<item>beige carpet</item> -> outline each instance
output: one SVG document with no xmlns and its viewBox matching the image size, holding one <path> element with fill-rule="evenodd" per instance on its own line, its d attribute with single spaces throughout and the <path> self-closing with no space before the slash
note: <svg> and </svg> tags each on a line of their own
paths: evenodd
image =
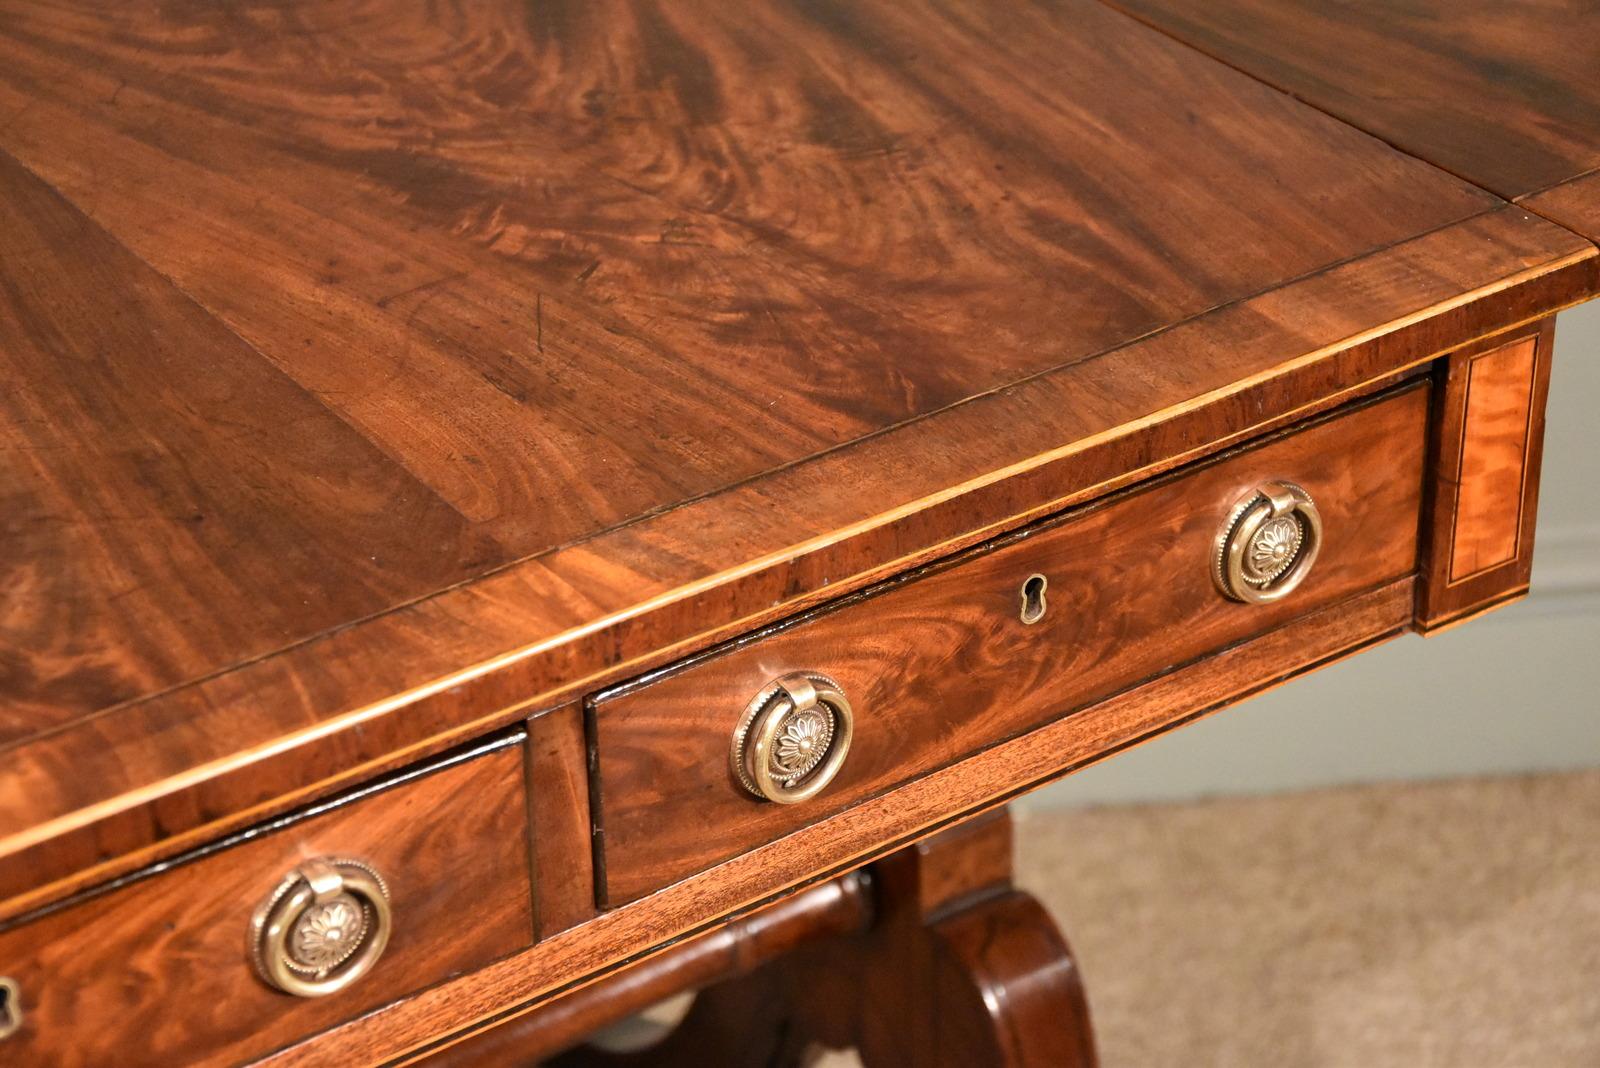
<svg viewBox="0 0 1600 1068">
<path fill-rule="evenodd" d="M 1087 980 L 1105 1068 L 1343 1066 L 1354 1068 L 1593 1068 L 1600 1065 L 1600 772 L 1521 778 L 1355 788 L 1255 799 L 1033 814 L 1018 826 L 1022 882 L 1049 905 L 1074 944 Z M 825 1060 L 831 1068 L 856 1063 L 848 1054 Z"/>
</svg>

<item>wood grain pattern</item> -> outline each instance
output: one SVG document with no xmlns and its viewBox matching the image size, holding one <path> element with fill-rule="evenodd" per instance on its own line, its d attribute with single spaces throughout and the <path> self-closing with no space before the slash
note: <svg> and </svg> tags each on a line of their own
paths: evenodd
<svg viewBox="0 0 1600 1068">
<path fill-rule="evenodd" d="M 567 928 L 594 915 L 592 825 L 590 812 L 588 751 L 582 706 L 575 702 L 534 717 L 528 723 L 528 782 L 537 934 L 540 938 Z"/>
<path fill-rule="evenodd" d="M 1318 408 L 1444 349 L 1583 298 L 1599 287 L 1594 250 L 1098 7 L 745 5 L 419 8 L 386 1 L 276 5 L 242 14 L 187 4 L 55 5 L 5 0 L 0 16 L 0 166 L 30 224 L 0 228 L 9 300 L 50 324 L 79 352 L 103 325 L 75 292 L 101 291 L 97 247 L 123 245 L 122 291 L 146 289 L 106 367 L 51 402 L 114 423 L 107 385 L 134 379 L 164 407 L 121 435 L 154 457 L 135 478 L 83 481 L 31 415 L 9 533 L 26 528 L 31 552 L 84 553 L 104 567 L 74 569 L 30 554 L 3 621 L 5 679 L 47 710 L 12 718 L 0 763 L 0 915 L 159 858 L 737 632 Z M 214 341 L 241 385 L 220 399 L 191 368 Z M 351 487 L 316 482 L 351 464 L 368 473 L 355 517 Z M 39 570 L 71 575 L 68 605 L 40 593 Z M 49 366 L 43 335 L 11 351 Z M 258 412 L 285 419 L 235 441 Z M 68 236 L 42 252 L 35 231 Z"/>
<path fill-rule="evenodd" d="M 902 908 L 925 921 L 931 920 L 982 894 L 1010 889 L 1014 877 L 1015 829 L 1008 807 L 994 808 L 921 840 L 888 858 L 875 872 L 879 881 L 886 881 L 897 890 Z"/>
<path fill-rule="evenodd" d="M 962 1065 L 994 1065 L 998 1068 L 1092 1068 L 1098 1063 L 1083 986 L 1072 951 L 1040 903 L 1011 887 L 1011 819 L 1006 809 L 995 809 L 893 853 L 870 868 L 882 907 L 879 920 L 857 948 L 852 984 L 824 995 L 848 1021 L 847 1040 L 868 1068 L 919 1065 L 953 1068 Z"/>
<path fill-rule="evenodd" d="M 859 988 L 847 992 L 855 1046 L 867 1068 L 912 1064 L 943 1068 L 980 1064 L 1009 1068 L 1095 1068 L 1097 1061 L 1089 1010 L 1076 960 L 1053 920 L 1036 900 L 1012 887 L 1012 837 L 1009 813 L 999 809 L 946 829 L 888 857 L 870 869 L 884 904 L 882 917 L 861 951 Z"/>
<path fill-rule="evenodd" d="M 1427 632 L 1450 626 L 1526 593 L 1531 573 L 1547 399 L 1555 325 L 1549 320 L 1469 345 L 1439 364 L 1436 374 L 1438 399 L 1430 449 L 1434 457 L 1418 612 L 1419 628 Z"/>
<path fill-rule="evenodd" d="M 972 815 L 1159 734 L 1403 632 L 1412 621 L 1416 582 L 1409 578 L 1320 611 L 1126 691 L 1099 704 L 928 775 L 637 902 L 609 912 L 497 964 L 340 1027 L 313 1045 L 301 1044 L 268 1059 L 275 1065 L 315 1065 L 330 1059 L 381 1061 L 418 1051 L 445 1032 L 499 1022 L 535 1007 L 551 994 L 602 977 L 624 960 L 641 958 L 671 939 L 712 927 L 787 890 L 842 873 L 947 826 L 957 814 Z"/>
<path fill-rule="evenodd" d="M 0 912 L 11 913 L 77 885 L 137 866 L 277 810 L 516 719 L 526 707 L 544 707 L 781 615 L 1307 413 L 1488 331 L 1562 308 L 1600 288 L 1595 248 L 1541 220 L 1506 208 L 1223 308 L 1125 346 L 677 508 L 240 668 L 20 743 L 6 753 L 0 783 Z M 815 499 L 813 511 L 778 505 Z"/>
<path fill-rule="evenodd" d="M 404 1057 L 427 1046 L 442 1032 L 499 1022 L 535 1007 L 557 989 L 571 989 L 576 975 L 596 980 L 623 960 L 636 957 L 680 935 L 709 928 L 744 909 L 765 903 L 784 890 L 841 873 L 951 824 L 953 814 L 975 814 L 1062 775 L 1403 632 L 1413 619 L 1415 581 L 1409 578 L 1307 616 L 1199 662 L 1137 686 L 1091 708 L 994 747 L 659 892 L 644 901 L 623 906 L 468 977 L 435 988 L 335 1029 L 312 1045 L 301 1043 L 266 1060 L 269 1065 L 321 1065 L 331 1058 L 365 1063 Z"/>
<path fill-rule="evenodd" d="M 0 299 L 0 519 L 0 573 L 7 594 L 0 618 L 0 745 L 65 725 L 84 712 L 164 690 L 193 678 L 195 665 L 266 653 L 313 629 L 328 628 L 467 577 L 496 555 L 491 543 L 412 475 L 51 190 L 0 153 L 0 257 L 6 265 Z M 396 523 L 411 533 L 394 539 Z"/>
<path fill-rule="evenodd" d="M 520 736 L 484 752 L 223 850 L 0 933 L 0 968 L 21 984 L 26 1011 L 24 1028 L 3 1043 L 5 1064 L 15 1066 L 229 1064 L 252 1058 L 448 977 L 471 971 L 529 944 L 531 931 Z M 299 999 L 271 990 L 255 976 L 246 952 L 250 914 L 283 875 L 304 859 L 323 855 L 354 856 L 372 863 L 389 884 L 395 924 L 391 941 L 372 972 L 341 993 L 318 999 Z"/>
<path fill-rule="evenodd" d="M 853 1048 L 867 1068 L 898 1068 L 902 1065 L 1091 1068 L 1096 1061 L 1087 1007 L 1072 952 L 1038 902 L 1012 888 L 1011 822 L 1002 807 L 887 856 L 865 871 L 877 913 L 869 927 L 863 909 L 846 909 L 850 877 L 821 884 L 714 932 L 682 943 L 647 961 L 424 1059 L 432 1067 L 534 1062 L 582 1034 L 575 1024 L 606 1019 L 613 1007 L 601 999 L 610 990 L 622 1005 L 643 1006 L 646 997 L 693 989 L 711 975 L 738 976 L 699 992 L 688 1014 L 664 1039 L 644 1049 L 622 1053 L 582 1045 L 547 1062 L 554 1068 L 687 1068 L 712 1063 L 729 1068 L 769 1068 L 804 1065 L 811 1044 Z M 725 948 L 740 941 L 752 943 L 736 956 Z M 774 958 L 780 940 L 786 953 Z"/>
<path fill-rule="evenodd" d="M 1120 8 L 1400 148 L 1512 200 L 1600 168 L 1600 86 L 1593 74 L 1600 69 L 1600 10 L 1588 0 L 1547 0 L 1534 4 L 1481 0 L 1327 3 L 1316 0 L 1110 0 Z"/>
<path fill-rule="evenodd" d="M 550 1055 L 581 1044 L 592 1032 L 682 992 L 728 983 L 748 987 L 750 973 L 781 960 L 783 969 L 793 967 L 795 951 L 821 943 L 832 954 L 840 938 L 861 933 L 870 923 L 874 906 L 870 883 L 861 873 L 853 873 L 805 889 L 700 936 L 679 943 L 633 967 L 626 968 L 508 1023 L 438 1049 L 425 1060 L 429 1068 L 461 1068 L 544 1062 Z M 757 1066 L 771 1066 L 770 1046 L 783 1040 L 773 1033 L 789 1021 L 783 1005 L 757 1003 L 735 1020 L 718 1011 L 715 1031 L 692 1016 L 674 1031 L 667 1048 L 657 1044 L 635 1062 L 644 1065 L 667 1065 L 679 1060 L 700 1066 L 712 1062 L 727 1068 L 740 1057 Z M 703 998 L 691 1012 L 704 1009 Z"/>
<path fill-rule="evenodd" d="M 1532 429 L 1536 414 L 1532 405 L 1537 384 L 1536 335 L 1467 359 L 1464 427 L 1457 464 L 1459 475 L 1450 558 L 1450 580 L 1453 585 L 1517 558 Z"/>
<path fill-rule="evenodd" d="M 283 1060 L 404 1056 L 443 1027 L 475 1026 L 806 881 L 828 875 L 1266 681 L 1391 632 L 1409 582 L 1329 608 L 1159 679 L 1149 649 L 1109 658 L 1070 734 L 1026 717 L 926 744 L 921 782 L 879 776 L 869 797 L 656 894 L 651 909 L 591 915 L 578 695 L 1394 383 L 1431 358 L 1551 313 L 1600 289 L 1594 246 L 1090 0 L 1043 5 L 797 2 L 406 5 L 393 0 L 281 0 L 242 8 L 191 2 L 0 0 L 0 372 L 22 385 L 0 400 L 0 560 L 0 918 L 534 714 L 503 795 L 470 784 L 425 815 L 361 826 L 424 867 L 440 856 L 493 879 L 490 926 L 416 955 L 391 983 L 428 982 L 538 936 L 515 960 L 342 1023 L 326 1044 L 294 1045 Z M 228 1061 L 263 1052 L 414 988 L 360 987 L 376 1000 L 268 1013 L 247 990 L 235 1015 L 210 1002 L 222 935 L 194 934 L 166 896 L 222 854 L 44 915 L 0 940 L 44 930 L 85 951 L 51 964 L 46 1022 L 134 1009 L 94 1036 L 109 1051 L 154 996 L 203 1003 L 183 1042 Z M 1013 905 L 948 940 L 958 985 L 986 970 L 991 1002 L 1038 924 Z M 146 901 L 196 968 L 122 998 L 123 972 L 96 966 L 99 942 L 156 975 L 113 901 Z M 1542 83 L 1517 106 L 1592 133 L 1591 85 L 1554 108 Z M 227 929 L 242 875 L 204 885 L 198 914 Z M 1586 187 L 1569 167 L 1544 209 L 1579 218 Z M 1536 136 L 1552 173 L 1578 158 L 1581 136 Z M 172 1060 L 179 1025 L 161 1018 L 147 1036 L 151 1060 Z M 490 834 L 483 798 L 518 844 L 463 857 Z M 1516 39 L 1521 59 L 1538 58 L 1538 22 Z M 287 831 L 238 843 L 238 857 L 288 839 Z M 528 871 L 552 882 L 529 915 Z M 1255 634 L 1219 625 L 1208 642 Z"/>
<path fill-rule="evenodd" d="M 0 22 L 0 147 L 170 281 L 264 373 L 312 398 L 318 416 L 421 482 L 413 498 L 441 512 L 440 548 L 483 571 L 715 490 L 1318 269 L 1486 210 L 1492 200 L 1086 0 L 1056 8 L 811 5 L 473 5 L 452 16 L 390 0 L 287 4 L 247 19 L 204 5 L 9 3 Z M 278 645 L 320 633 L 298 583 L 237 598 L 220 586 L 189 626 L 208 635 L 264 598 L 281 618 Z M 399 605 L 420 581 L 403 550 L 416 534 L 398 515 L 387 537 L 351 554 L 395 588 L 379 607 Z M 36 700 L 69 717 L 129 698 L 58 667 Z M 167 651 L 184 682 L 264 651 L 261 641 Z M 163 344 L 119 352 L 121 366 L 183 396 L 186 379 L 162 365 Z M 172 522 L 143 487 L 128 486 L 115 506 L 140 521 Z M 266 567 L 274 547 L 243 536 L 231 552 Z M 331 523 L 343 513 L 307 499 L 298 524 Z M 344 568 L 323 568 L 324 597 L 341 604 Z M 1011 71 L 1021 64 L 1046 91 L 1021 93 Z M 178 577 L 155 568 L 139 576 L 157 592 Z M 149 671 L 131 646 L 126 674 Z"/>
<path fill-rule="evenodd" d="M 741 641 L 728 651 L 593 699 L 605 904 L 621 904 L 1069 712 L 1158 672 L 1415 570 L 1423 481 L 1429 391 L 1416 387 L 1294 434 L 1077 514 L 851 603 Z M 727 756 L 731 735 L 746 702 L 772 678 L 799 670 L 818 670 L 839 682 L 855 708 L 854 742 L 840 775 L 819 795 L 800 805 L 762 804 L 747 796 L 730 775 Z M 1216 592 L 1209 567 L 1217 532 L 1232 506 L 1261 482 L 1281 477 L 1297 482 L 1318 502 L 1328 534 L 1316 566 L 1295 594 L 1270 606 L 1240 605 Z M 1018 618 L 1020 587 L 1035 572 L 1049 579 L 1049 611 L 1039 623 L 1025 626 Z"/>
<path fill-rule="evenodd" d="M 911 1017 L 919 1047 L 918 1063 L 940 1068 L 956 1068 L 979 1063 L 1008 1068 L 1095 1068 L 1099 1064 L 1080 970 L 1067 942 L 1044 907 L 1029 894 L 1013 891 L 968 907 L 931 925 L 929 937 L 933 944 L 933 992 L 926 1007 Z M 866 1064 L 888 1068 L 897 1064 L 898 1045 L 886 1044 Z"/>
<path fill-rule="evenodd" d="M 1520 205 L 1600 243 L 1600 172 L 1592 172 L 1542 192 L 1521 198 Z"/>
</svg>

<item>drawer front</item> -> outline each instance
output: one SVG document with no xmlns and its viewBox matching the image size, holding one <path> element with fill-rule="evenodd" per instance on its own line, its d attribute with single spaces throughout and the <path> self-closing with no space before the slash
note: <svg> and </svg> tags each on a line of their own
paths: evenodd
<svg viewBox="0 0 1600 1068">
<path fill-rule="evenodd" d="M 1429 392 L 1418 384 L 1052 521 L 652 676 L 599 695 L 592 702 L 598 781 L 600 883 L 607 906 L 623 903 L 867 799 L 877 793 L 1302 614 L 1415 571 Z M 730 743 L 751 699 L 772 680 L 796 672 L 817 672 L 838 683 L 854 712 L 851 745 L 836 777 L 815 796 L 791 805 L 757 800 L 739 782 L 730 764 Z M 1219 529 L 1240 498 L 1270 480 L 1288 480 L 1308 490 L 1322 517 L 1321 550 L 1298 588 L 1272 603 L 1240 603 L 1221 595 L 1211 574 Z M 1024 585 L 1035 575 L 1045 577 L 1043 617 L 1023 623 Z"/>
<path fill-rule="evenodd" d="M 22 1029 L 0 1042 L 0 1063 L 8 1065 L 161 1065 L 238 1062 L 271 1051 L 454 974 L 479 967 L 530 943 L 531 914 L 521 739 L 513 738 L 443 762 L 433 770 L 141 880 L 0 934 L 0 973 L 18 981 L 23 1013 Z M 284 875 L 316 857 L 357 858 L 379 874 L 389 890 L 391 938 L 369 971 L 333 994 L 309 998 L 278 992 L 258 978 L 251 960 L 251 915 Z"/>
</svg>

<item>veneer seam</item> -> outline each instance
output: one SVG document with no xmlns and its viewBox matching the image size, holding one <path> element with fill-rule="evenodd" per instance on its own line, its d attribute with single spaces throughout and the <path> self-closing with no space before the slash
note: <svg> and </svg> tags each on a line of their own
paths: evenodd
<svg viewBox="0 0 1600 1068">
<path fill-rule="evenodd" d="M 1352 257 L 1348 257 L 1258 291 L 1212 306 L 1194 315 L 1085 356 L 1046 368 L 1001 386 L 975 393 L 954 403 L 871 432 L 801 458 L 768 468 L 757 474 L 681 500 L 664 507 L 644 511 L 624 521 L 577 538 L 505 562 L 419 596 L 402 600 L 384 609 L 317 632 L 271 650 L 159 690 L 96 710 L 86 715 L 0 745 L 0 754 L 110 714 L 159 700 L 336 635 L 360 627 L 457 590 L 469 588 L 491 577 L 625 530 L 690 505 L 700 503 L 765 480 L 778 473 L 846 451 L 892 432 L 897 432 L 985 398 L 1020 388 L 1038 379 L 1106 357 L 1132 345 L 1141 344 L 1196 321 L 1444 231 L 1482 219 L 1518 206 L 1503 202 L 1478 213 L 1462 217 Z M 1512 284 L 1566 267 L 1600 252 L 1600 248 L 1561 226 L 1561 230 L 1584 242 L 1586 249 L 1551 259 L 1500 280 Z M 1384 332 L 1405 324 L 1406 316 L 1314 350 L 1321 354 L 1353 347 L 1381 327 Z M 1128 432 L 1131 423 L 1119 425 L 1106 433 Z M 1550 309 L 1530 318 L 1541 318 L 1560 309 Z M 213 314 L 205 305 L 195 304 L 209 316 Z M 645 610 L 648 606 L 635 606 L 629 614 Z M 740 566 L 745 569 L 760 561 L 752 561 Z M 1191 404 L 1207 395 L 1181 403 Z"/>
</svg>

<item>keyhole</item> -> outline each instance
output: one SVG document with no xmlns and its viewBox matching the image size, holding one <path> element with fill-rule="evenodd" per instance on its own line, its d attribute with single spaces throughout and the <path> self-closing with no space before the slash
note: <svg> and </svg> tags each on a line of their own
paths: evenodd
<svg viewBox="0 0 1600 1068">
<path fill-rule="evenodd" d="M 20 990 L 16 981 L 4 976 L 0 976 L 0 1039 L 4 1039 L 20 1028 L 22 1020 L 22 1014 L 20 1000 Z"/>
<path fill-rule="evenodd" d="M 1021 605 L 1020 618 L 1023 623 L 1031 625 L 1041 620 L 1047 611 L 1046 590 L 1048 582 L 1045 576 L 1036 574 L 1029 577 L 1022 586 L 1020 596 Z"/>
</svg>

